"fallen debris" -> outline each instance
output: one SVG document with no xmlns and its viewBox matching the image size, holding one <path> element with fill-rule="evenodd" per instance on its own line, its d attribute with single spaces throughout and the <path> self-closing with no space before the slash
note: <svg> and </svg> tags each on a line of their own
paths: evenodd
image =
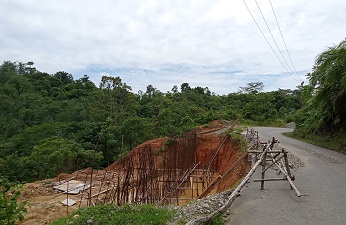
<svg viewBox="0 0 346 225">
<path fill-rule="evenodd" d="M 90 188 L 90 185 L 85 183 L 81 181 L 75 180 L 70 180 L 64 183 L 58 182 L 60 184 L 54 186 L 53 189 L 56 189 L 62 191 L 62 192 L 75 195 L 81 192 L 82 191 L 86 190 Z"/>
<path fill-rule="evenodd" d="M 71 206 L 72 206 L 78 201 L 76 201 L 72 199 L 68 198 L 64 200 L 61 202 L 61 203 L 66 206 L 66 205 Z"/>
</svg>

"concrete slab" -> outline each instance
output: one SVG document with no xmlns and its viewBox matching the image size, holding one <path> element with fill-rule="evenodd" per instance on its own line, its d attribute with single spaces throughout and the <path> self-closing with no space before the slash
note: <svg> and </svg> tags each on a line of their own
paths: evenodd
<svg viewBox="0 0 346 225">
<path fill-rule="evenodd" d="M 64 206 L 65 205 L 71 206 L 73 205 L 78 201 L 76 201 L 72 199 L 68 198 L 66 199 L 61 202 Z"/>
<path fill-rule="evenodd" d="M 72 194 L 78 194 L 79 192 L 87 189 L 91 187 L 90 186 L 89 184 L 85 184 L 84 182 L 76 180 L 71 180 L 67 182 L 59 185 L 54 186 L 53 188 L 61 191 L 65 193 Z"/>
</svg>

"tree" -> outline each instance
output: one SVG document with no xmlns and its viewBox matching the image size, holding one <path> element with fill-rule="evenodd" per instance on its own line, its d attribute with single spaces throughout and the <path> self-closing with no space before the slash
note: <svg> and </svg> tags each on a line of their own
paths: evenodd
<svg viewBox="0 0 346 225">
<path fill-rule="evenodd" d="M 189 84 L 188 83 L 185 83 L 181 84 L 181 92 L 184 93 L 185 93 L 189 90 L 191 90 L 191 88 Z"/>
<path fill-rule="evenodd" d="M 244 93 L 249 93 L 256 94 L 262 91 L 264 87 L 263 83 L 261 82 L 249 82 L 251 83 L 246 83 L 248 84 L 244 87 L 240 87 L 240 91 Z"/>
<path fill-rule="evenodd" d="M 161 92 L 154 87 L 150 84 L 150 86 L 149 84 L 146 88 L 145 96 L 149 97 L 150 98 L 154 97 L 156 94 L 160 94 Z"/>
<path fill-rule="evenodd" d="M 68 73 L 63 71 L 60 71 L 56 73 L 52 76 L 58 79 L 64 84 L 68 84 L 73 82 L 74 80 L 72 75 Z"/>
<path fill-rule="evenodd" d="M 88 166 L 94 166 L 98 165 L 100 160 L 102 159 L 102 155 L 93 150 L 86 150 L 82 148 L 80 144 L 74 142 L 66 139 L 58 138 L 50 138 L 43 141 L 38 145 L 34 146 L 32 154 L 28 157 L 27 164 L 33 167 L 33 175 L 39 179 L 48 178 L 56 176 L 60 173 L 70 173 L 79 169 L 84 168 Z"/>
<path fill-rule="evenodd" d="M 119 89 L 124 89 L 128 91 L 132 90 L 130 86 L 129 86 L 125 83 L 123 83 L 121 78 L 119 76 L 117 77 L 106 76 L 102 76 L 100 85 L 100 89 L 106 89 L 110 90 Z"/>
<path fill-rule="evenodd" d="M 96 111 L 97 115 L 94 116 L 98 117 L 102 117 L 104 121 L 108 117 L 112 118 L 114 123 L 118 125 L 118 124 L 122 123 L 125 118 L 129 115 L 134 115 L 134 107 L 135 95 L 129 91 L 133 90 L 125 83 L 123 83 L 120 77 L 103 76 L 101 80 L 100 87 L 101 92 L 95 98 L 96 101 L 92 107 L 91 111 Z"/>
<path fill-rule="evenodd" d="M 177 85 L 174 85 L 171 90 L 173 94 L 174 92 L 174 94 L 178 93 L 178 89 Z"/>
<path fill-rule="evenodd" d="M 346 51 L 346 39 L 335 46 L 329 48 L 317 56 L 313 70 L 311 74 L 308 74 L 310 83 L 313 89 L 313 94 L 310 105 L 311 104 L 318 109 L 318 112 L 315 119 L 320 121 L 319 128 L 328 132 L 334 130 L 334 132 L 343 128 L 346 124 Z"/>
</svg>

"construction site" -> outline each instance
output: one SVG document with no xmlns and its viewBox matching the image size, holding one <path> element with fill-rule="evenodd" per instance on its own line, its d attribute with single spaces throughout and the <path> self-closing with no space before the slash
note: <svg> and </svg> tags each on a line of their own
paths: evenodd
<svg viewBox="0 0 346 225">
<path fill-rule="evenodd" d="M 183 205 L 191 201 L 229 189 L 245 176 L 250 169 L 247 155 L 242 152 L 240 139 L 232 138 L 232 131 L 236 125 L 236 121 L 232 123 L 228 121 L 215 121 L 205 126 L 198 127 L 177 138 L 161 138 L 145 142 L 132 150 L 124 157 L 103 170 L 96 170 L 92 168 L 88 168 L 69 174 L 60 174 L 57 178 L 25 184 L 26 191 L 23 197 L 32 205 L 22 224 L 40 224 L 49 223 L 54 219 L 68 214 L 80 207 L 111 203 L 118 205 L 129 203 L 142 204 Z"/>
</svg>

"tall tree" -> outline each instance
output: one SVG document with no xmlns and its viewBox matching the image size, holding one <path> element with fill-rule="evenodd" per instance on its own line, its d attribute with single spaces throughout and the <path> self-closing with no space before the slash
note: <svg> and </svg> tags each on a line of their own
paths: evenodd
<svg viewBox="0 0 346 225">
<path fill-rule="evenodd" d="M 308 74 L 310 83 L 311 87 L 312 85 L 314 95 L 311 104 L 317 107 L 319 112 L 316 116 L 319 117 L 320 122 L 320 128 L 328 130 L 336 130 L 343 128 L 346 124 L 346 51 L 346 39 L 339 44 L 329 48 L 317 56 L 312 74 Z"/>
<path fill-rule="evenodd" d="M 251 83 L 246 83 L 248 84 L 244 87 L 240 87 L 240 91 L 244 93 L 249 93 L 256 94 L 262 91 L 264 87 L 264 86 L 263 82 L 249 82 Z"/>
</svg>

